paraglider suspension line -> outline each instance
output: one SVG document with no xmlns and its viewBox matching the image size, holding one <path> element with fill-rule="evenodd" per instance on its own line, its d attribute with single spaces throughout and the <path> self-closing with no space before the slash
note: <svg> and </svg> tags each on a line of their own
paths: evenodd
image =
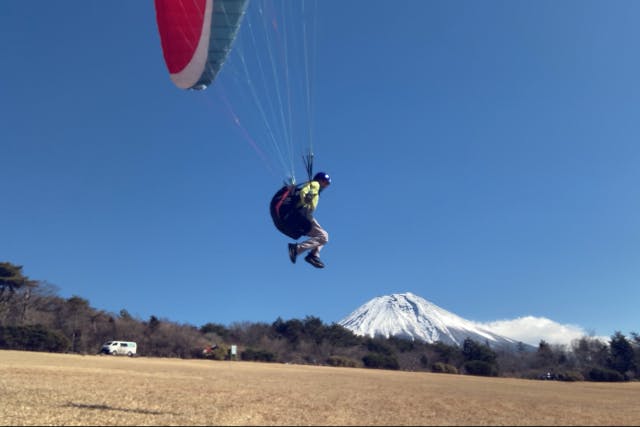
<svg viewBox="0 0 640 427">
<path fill-rule="evenodd" d="M 306 171 L 307 172 L 308 180 L 311 181 L 313 177 L 313 154 L 314 153 L 310 152 L 306 155 L 303 155 L 303 160 Z"/>
</svg>

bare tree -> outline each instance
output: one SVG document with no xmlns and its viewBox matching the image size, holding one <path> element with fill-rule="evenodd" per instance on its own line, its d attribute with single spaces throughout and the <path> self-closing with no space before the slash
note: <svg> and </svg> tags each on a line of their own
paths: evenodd
<svg viewBox="0 0 640 427">
<path fill-rule="evenodd" d="M 23 267 L 6 262 L 0 262 L 0 324 L 18 325 L 23 321 L 26 315 L 28 305 L 33 289 L 37 286 L 37 282 L 30 279 L 22 273 Z"/>
</svg>

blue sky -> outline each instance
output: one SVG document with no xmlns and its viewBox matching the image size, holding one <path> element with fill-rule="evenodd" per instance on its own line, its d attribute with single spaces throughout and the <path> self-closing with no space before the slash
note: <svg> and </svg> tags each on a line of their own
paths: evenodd
<svg viewBox="0 0 640 427">
<path fill-rule="evenodd" d="M 239 59 L 235 50 L 212 86 L 205 91 L 182 91 L 172 84 L 164 64 L 152 1 L 38 1 L 6 0 L 0 3 L 0 134 L 2 206 L 0 210 L 0 260 L 24 266 L 25 275 L 57 285 L 61 297 L 82 296 L 95 308 L 118 313 L 122 308 L 145 320 L 152 316 L 195 325 L 315 317 L 335 323 L 375 296 L 409 291 L 469 320 L 489 322 L 534 317 L 596 335 L 640 332 L 636 303 L 640 298 L 640 56 L 638 52 L 640 3 L 633 1 L 407 1 L 321 0 L 317 7 L 313 72 L 313 135 L 316 169 L 329 172 L 334 184 L 323 193 L 316 216 L 331 236 L 321 255 L 328 267 L 318 271 L 301 260 L 293 266 L 287 258 L 287 237 L 276 232 L 268 213 L 268 202 L 285 177 L 266 148 L 264 137 L 252 124 L 259 122 L 255 104 L 236 96 L 232 88 Z M 297 180 L 305 179 L 301 162 L 296 156 Z"/>
</svg>

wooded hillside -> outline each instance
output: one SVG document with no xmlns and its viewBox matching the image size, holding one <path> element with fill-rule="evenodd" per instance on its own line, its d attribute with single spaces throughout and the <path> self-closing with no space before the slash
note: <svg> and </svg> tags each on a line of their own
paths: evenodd
<svg viewBox="0 0 640 427">
<path fill-rule="evenodd" d="M 492 348 L 487 344 L 467 339 L 460 348 L 439 343 L 429 344 L 395 338 L 373 338 L 357 336 L 338 324 L 325 324 L 318 317 L 308 316 L 303 319 L 276 319 L 272 324 L 240 322 L 229 325 L 210 323 L 199 326 L 178 323 L 152 315 L 148 320 L 134 318 L 125 308 L 116 314 L 93 308 L 87 300 L 79 296 L 64 299 L 58 296 L 55 288 L 46 282 L 28 279 L 22 272 L 23 266 L 0 262 L 0 349 L 6 349 L 94 354 L 99 352 L 103 343 L 112 340 L 136 341 L 139 356 L 226 359 L 235 357 L 244 360 L 255 361 L 436 372 L 459 374 L 566 380 L 617 381 L 637 380 L 640 376 L 640 336 L 632 331 L 629 338 L 617 331 L 607 343 L 585 336 L 566 346 L 554 345 L 541 341 L 535 351 L 529 351 L 524 345 L 514 350 Z M 238 351 L 231 353 L 232 345 Z"/>
</svg>

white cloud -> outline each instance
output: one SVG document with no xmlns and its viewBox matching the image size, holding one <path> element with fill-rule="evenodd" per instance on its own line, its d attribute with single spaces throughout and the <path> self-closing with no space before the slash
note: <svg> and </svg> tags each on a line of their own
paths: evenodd
<svg viewBox="0 0 640 427">
<path fill-rule="evenodd" d="M 550 344 L 570 344 L 574 339 L 578 339 L 590 335 L 582 328 L 575 325 L 563 325 L 546 318 L 540 317 L 526 316 L 510 320 L 501 320 L 487 323 L 483 323 L 483 326 L 500 335 L 535 346 L 539 346 L 541 339 Z"/>
</svg>

